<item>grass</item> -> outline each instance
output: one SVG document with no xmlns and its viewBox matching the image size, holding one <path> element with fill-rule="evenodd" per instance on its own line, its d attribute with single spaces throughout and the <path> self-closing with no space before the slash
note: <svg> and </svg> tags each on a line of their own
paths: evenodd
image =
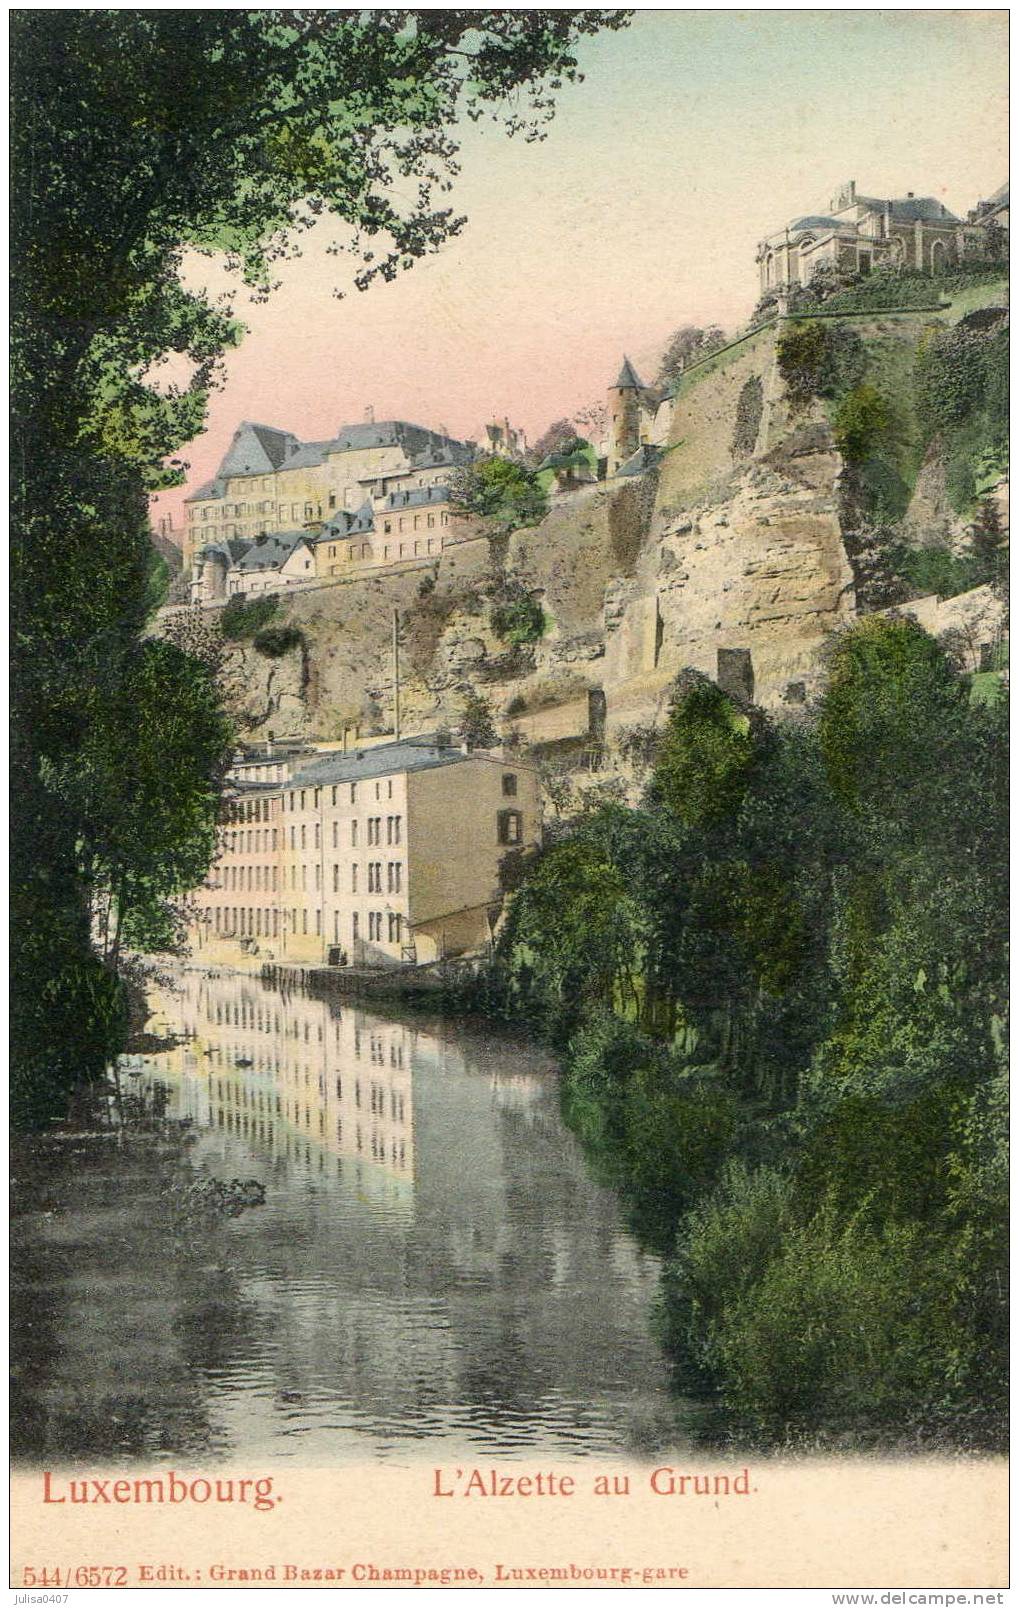
<svg viewBox="0 0 1019 1608">
<path fill-rule="evenodd" d="M 1003 690 L 1001 672 L 996 670 L 973 673 L 970 682 L 970 702 L 979 705 L 988 705 L 996 703 L 1002 695 Z"/>
<path fill-rule="evenodd" d="M 954 324 L 969 313 L 984 307 L 1001 304 L 1007 306 L 1009 294 L 1009 279 L 1004 276 L 999 280 L 977 285 L 968 286 L 955 292 L 945 292 L 945 299 L 950 302 L 950 310 L 943 315 L 949 322 Z"/>
</svg>

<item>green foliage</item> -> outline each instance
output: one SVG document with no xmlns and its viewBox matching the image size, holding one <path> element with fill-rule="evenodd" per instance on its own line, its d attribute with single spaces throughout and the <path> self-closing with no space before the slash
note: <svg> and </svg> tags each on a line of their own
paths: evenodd
<svg viewBox="0 0 1019 1608">
<path fill-rule="evenodd" d="M 494 971 L 505 1008 L 544 1027 L 564 1055 L 564 1108 L 601 1180 L 619 1190 L 634 1231 L 665 1260 L 657 1328 L 683 1387 L 711 1393 L 725 1424 L 777 1442 L 808 1433 L 867 1443 L 909 1434 L 974 1446 L 997 1445 L 1007 1351 L 1002 1285 L 1005 1245 L 1003 1029 L 1007 1005 L 1007 709 L 972 705 L 966 681 L 914 621 L 870 617 L 834 639 L 821 706 L 786 726 L 738 709 L 718 688 L 689 672 L 679 679 L 644 804 L 593 810 L 539 860 L 512 900 Z"/>
<path fill-rule="evenodd" d="M 862 384 L 847 393 L 840 401 L 835 411 L 833 429 L 835 441 L 843 457 L 852 462 L 858 462 L 867 458 L 888 428 L 890 421 L 889 411 L 886 401 L 873 386 Z"/>
<path fill-rule="evenodd" d="M 537 642 L 544 635 L 548 623 L 540 603 L 521 587 L 511 592 L 492 608 L 490 619 L 492 630 L 501 639 L 515 646 Z"/>
<path fill-rule="evenodd" d="M 962 324 L 935 333 L 922 343 L 917 353 L 915 383 L 917 413 L 927 441 L 937 439 L 945 459 L 949 500 L 956 512 L 967 512 L 977 495 L 978 481 L 993 479 L 1008 464 L 1008 331 L 1000 325 L 987 329 L 974 329 Z"/>
<path fill-rule="evenodd" d="M 506 532 L 540 523 L 548 511 L 546 495 L 535 474 L 520 464 L 507 459 L 492 457 L 458 469 L 449 478 L 452 505 L 463 512 L 491 522 L 499 529 Z"/>
<path fill-rule="evenodd" d="M 723 692 L 705 677 L 691 675 L 681 684 L 670 705 L 668 720 L 659 746 L 652 784 L 652 796 L 686 824 L 697 825 L 734 812 L 743 797 L 755 748 L 748 716 L 737 710 Z"/>
<path fill-rule="evenodd" d="M 887 553 L 895 574 L 905 581 L 909 597 L 920 597 L 935 594 L 942 598 L 952 597 L 982 583 L 983 576 L 980 566 L 971 555 L 958 556 L 941 543 L 919 548 L 892 545 Z"/>
<path fill-rule="evenodd" d="M 256 651 L 265 657 L 272 659 L 277 659 L 304 646 L 304 636 L 299 628 L 291 626 L 262 629 L 254 636 L 253 645 Z"/>
<path fill-rule="evenodd" d="M 750 457 L 754 450 L 763 416 L 764 402 L 763 382 L 759 376 L 752 375 L 743 383 L 737 402 L 736 417 L 730 451 L 734 461 Z"/>
<path fill-rule="evenodd" d="M 498 738 L 492 715 L 492 711 L 488 700 L 471 689 L 467 694 L 461 714 L 459 725 L 460 733 L 463 740 L 473 747 L 488 748 L 495 746 Z"/>
<path fill-rule="evenodd" d="M 936 643 L 912 619 L 889 620 L 870 615 L 834 641 L 829 664 L 829 679 L 819 727 L 820 743 L 832 789 L 853 810 L 872 810 L 887 818 L 908 812 L 921 832 L 924 825 L 917 789 L 936 769 L 939 756 L 956 735 L 966 703 L 964 687 Z"/>
<path fill-rule="evenodd" d="M 865 368 L 864 345 L 855 330 L 836 321 L 803 320 L 793 322 L 785 327 L 776 344 L 776 357 L 789 399 L 794 407 L 803 407 L 815 396 L 838 397 L 857 384 Z"/>
<path fill-rule="evenodd" d="M 219 625 L 221 635 L 228 640 L 240 641 L 253 638 L 273 620 L 278 610 L 278 599 L 269 595 L 248 599 L 239 594 L 231 597 L 220 612 Z"/>
</svg>

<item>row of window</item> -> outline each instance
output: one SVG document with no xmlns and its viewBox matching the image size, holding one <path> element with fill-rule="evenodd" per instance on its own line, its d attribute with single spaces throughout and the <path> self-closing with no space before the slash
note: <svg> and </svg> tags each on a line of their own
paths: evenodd
<svg viewBox="0 0 1019 1608">
<path fill-rule="evenodd" d="M 388 846 L 399 846 L 402 842 L 402 815 L 371 817 L 367 819 L 367 846 L 382 846 L 383 819 L 385 819 L 385 841 Z M 289 842 L 291 851 L 308 849 L 307 825 L 301 824 L 299 828 L 291 824 Z M 359 821 L 353 818 L 350 822 L 349 846 L 356 849 L 359 845 Z M 321 846 L 321 823 L 313 822 L 311 848 L 318 850 Z M 339 848 L 339 822 L 333 820 L 332 825 L 332 848 Z"/>
<path fill-rule="evenodd" d="M 288 791 L 284 807 L 288 804 L 290 812 L 320 809 L 324 789 L 321 785 L 310 788 L 292 789 Z M 336 807 L 340 804 L 347 803 L 354 805 L 357 801 L 357 782 L 346 784 L 333 784 L 330 790 L 332 807 Z M 385 796 L 390 800 L 393 796 L 393 777 L 374 781 L 374 800 L 380 801 L 383 795 L 382 790 L 385 785 Z"/>
<path fill-rule="evenodd" d="M 265 798 L 246 800 L 231 800 L 225 805 L 224 818 L 226 824 L 261 821 L 266 823 L 269 819 L 270 800 Z"/>
</svg>

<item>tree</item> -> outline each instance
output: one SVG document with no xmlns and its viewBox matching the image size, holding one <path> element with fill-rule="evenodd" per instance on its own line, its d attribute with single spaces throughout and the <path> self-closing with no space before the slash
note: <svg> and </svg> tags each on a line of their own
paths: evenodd
<svg viewBox="0 0 1019 1608">
<path fill-rule="evenodd" d="M 160 905 L 200 883 L 212 858 L 220 801 L 220 784 L 231 757 L 233 731 L 221 708 L 216 682 L 205 665 L 167 641 L 147 639 L 111 667 L 117 686 L 108 688 L 99 681 L 91 688 L 91 706 L 80 746 L 63 761 L 45 763 L 48 786 L 76 825 L 80 884 L 88 891 L 91 922 L 105 960 L 116 963 L 125 932 L 137 936 L 148 927 L 163 925 Z"/>
<path fill-rule="evenodd" d="M 452 506 L 462 512 L 490 522 L 504 532 L 540 523 L 547 512 L 547 499 L 534 474 L 516 462 L 497 457 L 490 457 L 456 469 L 448 478 Z"/>
<path fill-rule="evenodd" d="M 462 740 L 470 747 L 489 748 L 496 746 L 498 737 L 492 716 L 491 707 L 487 699 L 477 693 L 474 689 L 470 689 L 466 696 L 460 719 L 460 732 Z"/>
<path fill-rule="evenodd" d="M 678 380 L 685 367 L 693 362 L 709 355 L 724 343 L 726 337 L 719 326 L 709 326 L 704 329 L 689 324 L 678 328 L 670 338 L 661 359 L 655 383 L 658 388 L 664 388 Z"/>
<path fill-rule="evenodd" d="M 77 843 L 81 825 L 58 805 L 52 779 L 85 755 L 100 699 L 114 696 L 120 666 L 129 676 L 153 600 L 147 495 L 184 477 L 178 449 L 202 428 L 224 350 L 242 333 L 227 307 L 183 288 L 179 273 L 184 250 L 223 254 L 259 297 L 269 293 L 279 258 L 298 252 L 306 229 L 330 215 L 359 263 L 355 286 L 390 278 L 458 233 L 465 223 L 447 202 L 457 163 L 457 120 L 492 115 L 525 139 L 543 138 L 558 88 L 581 77 L 575 48 L 580 38 L 627 22 L 621 12 L 90 11 L 19 12 L 12 34 L 12 400 L 11 589 L 14 686 L 12 768 L 19 813 L 12 864 L 14 1057 L 29 1081 L 56 1060 L 40 997 L 86 1000 L 96 978 Z M 114 1030 L 90 1035 L 81 1005 L 77 1070 L 87 1073 Z M 164 752 L 165 769 L 189 763 L 189 734 L 175 727 L 185 753 Z M 173 355 L 188 378 L 168 385 L 159 370 Z M 71 1053 L 58 1075 L 74 1076 Z"/>
<path fill-rule="evenodd" d="M 570 419 L 562 418 L 549 425 L 533 445 L 528 456 L 533 466 L 538 467 L 548 456 L 562 451 L 566 444 L 572 442 L 576 437 L 576 427 Z"/>
<path fill-rule="evenodd" d="M 685 672 L 677 681 L 669 709 L 669 717 L 659 743 L 648 797 L 655 803 L 664 806 L 686 824 L 697 826 L 734 813 L 744 794 L 756 748 L 749 716 L 738 709 L 721 689 L 698 672 Z"/>
</svg>

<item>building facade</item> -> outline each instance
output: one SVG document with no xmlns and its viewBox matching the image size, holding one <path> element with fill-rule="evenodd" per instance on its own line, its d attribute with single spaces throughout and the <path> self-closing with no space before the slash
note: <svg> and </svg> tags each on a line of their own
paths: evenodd
<svg viewBox="0 0 1019 1608">
<path fill-rule="evenodd" d="M 208 959 L 230 960 L 240 953 L 307 964 L 395 965 L 427 962 L 483 948 L 502 909 L 501 865 L 506 858 L 540 842 L 539 784 L 532 769 L 492 752 L 462 750 L 422 736 L 347 752 L 321 751 L 288 760 L 274 780 L 248 779 L 264 762 L 235 768 L 220 834 L 219 853 L 208 882 L 197 896 L 193 942 Z"/>
<path fill-rule="evenodd" d="M 1007 219 L 1007 187 L 997 193 L 998 201 L 989 203 L 986 217 L 971 213 L 966 221 L 959 219 L 934 197 L 909 194 L 897 199 L 871 197 L 858 194 L 855 181 L 849 181 L 832 197 L 827 212 L 800 216 L 759 243 L 756 258 L 761 296 L 795 286 L 806 286 L 822 263 L 865 276 L 875 267 L 895 267 L 936 273 L 984 252 L 988 243 L 988 226 L 991 216 Z M 1003 210 L 999 201 L 1004 192 L 1005 202 Z"/>
<path fill-rule="evenodd" d="M 296 581 L 320 579 L 317 546 L 337 547 L 345 541 L 347 552 L 329 554 L 326 573 L 335 573 L 338 562 L 356 562 L 368 565 L 397 562 L 396 544 L 384 541 L 392 532 L 377 528 L 377 519 L 399 522 L 399 500 L 416 498 L 428 504 L 420 529 L 432 528 L 433 550 L 441 550 L 441 532 L 449 525 L 447 483 L 452 470 L 476 456 L 473 445 L 404 421 L 368 421 L 343 428 L 329 441 L 304 443 L 286 431 L 248 422 L 240 424 L 215 476 L 186 498 L 185 561 L 192 575 L 192 600 L 209 603 L 231 595 L 278 589 Z M 295 553 L 302 541 L 308 551 Z"/>
</svg>

